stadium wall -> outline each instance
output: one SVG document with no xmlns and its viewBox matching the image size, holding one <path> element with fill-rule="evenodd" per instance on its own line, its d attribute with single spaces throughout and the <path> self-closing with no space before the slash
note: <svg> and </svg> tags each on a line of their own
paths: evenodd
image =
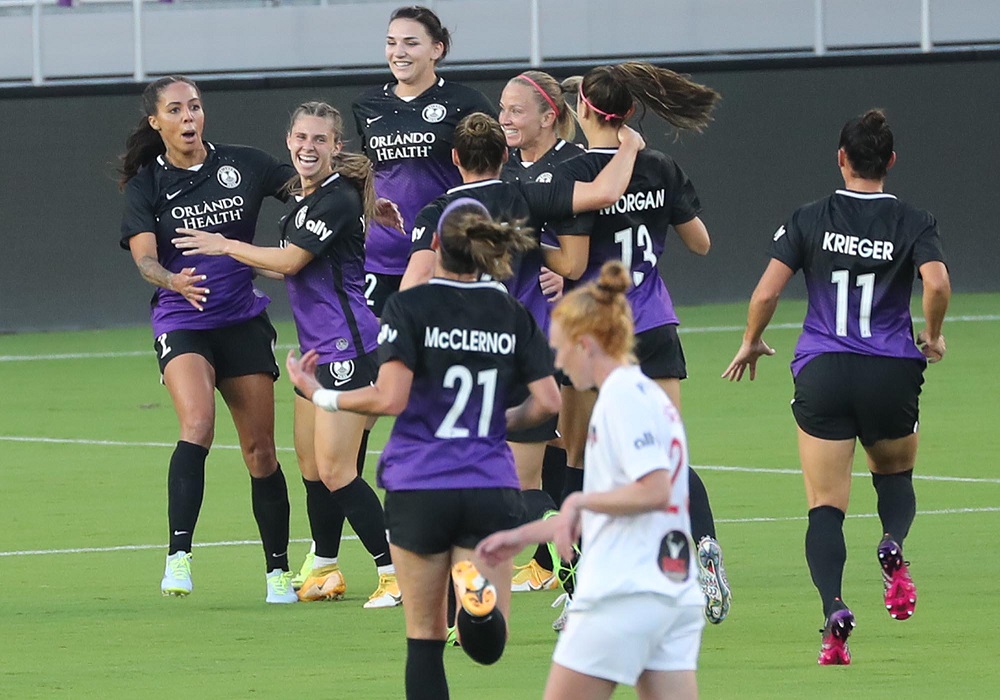
<svg viewBox="0 0 1000 700">
<path fill-rule="evenodd" d="M 650 145 L 673 154 L 695 182 L 714 245 L 705 259 L 686 252 L 673 236 L 660 264 L 675 299 L 681 305 L 746 299 L 766 263 L 769 238 L 791 210 L 842 185 L 834 156 L 842 122 L 870 107 L 885 107 L 897 137 L 898 163 L 890 175 L 888 190 L 937 215 L 957 292 L 1000 291 L 1000 240 L 995 231 L 1000 214 L 992 173 L 1000 159 L 1000 135 L 994 119 L 1000 108 L 1000 55 L 968 56 L 961 60 L 908 59 L 899 63 L 834 64 L 829 61 L 694 66 L 693 77 L 718 89 L 724 97 L 713 124 L 702 135 L 686 134 L 675 142 L 656 117 L 641 123 Z M 0 332 L 127 326 L 146 323 L 151 288 L 140 279 L 128 253 L 117 248 L 122 199 L 116 188 L 114 168 L 126 135 L 138 118 L 138 86 L 124 92 L 115 87 L 0 92 L 0 147 L 5 171 L 0 189 L 0 234 L 8 250 L 0 259 Z M 325 99 L 349 114 L 351 99 L 369 85 L 326 77 L 316 80 L 203 83 L 209 140 L 256 145 L 284 159 L 283 135 L 290 109 L 305 99 Z M 501 75 L 447 73 L 496 99 L 505 81 Z M 280 205 L 270 202 L 261 213 L 257 243 L 275 244 Z M 289 318 L 283 286 L 263 279 L 260 286 L 274 298 L 272 317 Z M 789 294 L 804 294 L 800 279 Z"/>
</svg>

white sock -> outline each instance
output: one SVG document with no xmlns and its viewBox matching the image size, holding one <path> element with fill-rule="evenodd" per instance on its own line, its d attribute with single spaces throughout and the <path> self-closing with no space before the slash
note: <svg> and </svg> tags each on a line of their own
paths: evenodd
<svg viewBox="0 0 1000 700">
<path fill-rule="evenodd" d="M 391 565 L 377 567 L 377 572 L 379 575 L 392 574 L 396 574 L 394 565 L 390 564 Z"/>
<path fill-rule="evenodd" d="M 313 566 L 315 570 L 316 569 L 334 565 L 338 563 L 338 557 L 329 558 L 317 556 L 316 555 Z"/>
</svg>

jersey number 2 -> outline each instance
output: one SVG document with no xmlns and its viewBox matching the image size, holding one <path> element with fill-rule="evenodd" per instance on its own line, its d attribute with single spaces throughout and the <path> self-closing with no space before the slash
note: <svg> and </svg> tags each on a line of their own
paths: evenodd
<svg viewBox="0 0 1000 700">
<path fill-rule="evenodd" d="M 484 388 L 477 432 L 477 437 L 485 437 L 488 433 L 492 419 L 498 372 L 496 368 L 479 371 L 475 378 L 470 370 L 462 365 L 453 365 L 446 371 L 443 382 L 444 389 L 458 389 L 454 402 L 435 433 L 436 437 L 441 439 L 464 438 L 469 437 L 469 430 L 456 425 L 469 403 L 474 383 Z"/>
<path fill-rule="evenodd" d="M 857 276 L 855 286 L 861 287 L 861 294 L 858 323 L 861 337 L 870 338 L 872 334 L 871 329 L 871 315 L 874 295 L 875 273 L 865 273 Z M 836 323 L 836 335 L 845 338 L 848 334 L 848 307 L 850 274 L 848 270 L 836 270 L 832 272 L 831 281 L 837 286 Z"/>
</svg>

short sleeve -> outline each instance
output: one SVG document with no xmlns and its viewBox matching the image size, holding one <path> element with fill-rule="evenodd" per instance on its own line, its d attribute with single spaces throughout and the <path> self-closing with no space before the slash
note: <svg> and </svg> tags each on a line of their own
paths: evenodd
<svg viewBox="0 0 1000 700">
<path fill-rule="evenodd" d="M 495 119 L 499 117 L 494 103 L 491 101 L 484 95 L 478 91 L 475 91 L 476 98 L 474 100 L 470 112 L 482 112 L 489 115 Z"/>
<path fill-rule="evenodd" d="M 803 249 L 801 232 L 795 224 L 795 215 L 780 226 L 773 235 L 770 247 L 770 256 L 786 265 L 795 272 L 803 267 Z"/>
<path fill-rule="evenodd" d="M 554 374 L 554 364 L 551 350 L 545 335 L 529 312 L 517 302 L 518 321 L 517 326 L 517 337 L 515 354 L 519 375 L 524 385 Z"/>
<path fill-rule="evenodd" d="M 676 162 L 670 162 L 667 178 L 670 185 L 670 191 L 674 193 L 674 197 L 671 207 L 671 224 L 676 225 L 687 223 L 697 217 L 701 212 L 700 200 L 691 181 Z"/>
<path fill-rule="evenodd" d="M 560 180 L 549 183 L 525 183 L 517 182 L 514 186 L 518 187 L 527 202 L 532 216 L 536 221 L 563 220 L 571 218 L 573 213 L 572 206 L 575 183 L 568 180 Z"/>
<path fill-rule="evenodd" d="M 262 193 L 266 196 L 274 197 L 284 202 L 288 199 L 288 192 L 286 186 L 290 179 L 298 174 L 291 164 L 281 162 L 266 152 L 259 151 L 260 162 L 258 166 L 261 173 Z"/>
<path fill-rule="evenodd" d="M 655 421 L 668 419 L 662 410 L 640 393 L 641 387 L 626 384 L 616 387 L 614 409 L 603 413 L 608 435 L 613 436 L 615 452 L 622 470 L 633 480 L 637 480 L 655 470 L 669 468 L 669 445 L 662 444 L 658 436 L 664 435 L 663 427 L 657 425 Z M 635 391 L 621 391 L 634 386 Z"/>
<path fill-rule="evenodd" d="M 431 245 L 438 222 L 445 206 L 440 198 L 422 208 L 416 217 L 411 232 L 411 244 L 410 255 L 418 251 L 431 250 Z"/>
<path fill-rule="evenodd" d="M 352 202 L 345 192 L 335 192 L 325 196 L 308 209 L 299 227 L 290 227 L 287 236 L 289 242 L 308 251 L 318 257 L 333 245 L 338 238 L 347 235 L 355 228 L 360 226 L 361 212 L 357 202 Z"/>
<path fill-rule="evenodd" d="M 400 361 L 411 370 L 415 372 L 418 361 L 418 347 L 419 335 L 412 320 L 406 313 L 405 307 L 400 300 L 406 296 L 398 293 L 389 297 L 382 314 L 380 331 L 378 337 L 379 346 L 378 350 L 380 364 L 394 360 Z"/>
<path fill-rule="evenodd" d="M 945 257 L 936 219 L 928 214 L 928 224 L 918 236 L 915 242 L 913 256 L 914 266 L 918 268 L 925 263 L 939 261 L 945 263 Z"/>
<path fill-rule="evenodd" d="M 128 240 L 139 233 L 148 232 L 155 233 L 157 224 L 152 195 L 150 178 L 142 176 L 135 176 L 127 183 L 125 193 L 126 203 L 122 218 L 120 245 L 124 250 L 129 248 Z"/>
</svg>

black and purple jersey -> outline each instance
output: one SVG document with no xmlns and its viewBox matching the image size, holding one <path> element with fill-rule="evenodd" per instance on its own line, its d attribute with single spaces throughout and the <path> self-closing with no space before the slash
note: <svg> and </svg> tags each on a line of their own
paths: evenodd
<svg viewBox="0 0 1000 700">
<path fill-rule="evenodd" d="M 495 281 L 464 282 L 435 278 L 428 283 L 397 293 L 388 299 L 381 321 L 379 357 L 382 363 L 399 360 L 414 373 L 408 405 L 396 419 L 379 464 L 379 485 L 389 491 L 476 488 L 520 488 L 512 455 L 506 443 L 506 411 L 512 390 L 551 375 L 555 371 L 546 338 L 525 308 Z"/>
<path fill-rule="evenodd" d="M 179 329 L 202 330 L 230 326 L 258 316 L 269 303 L 268 297 L 253 287 L 251 268 L 227 256 L 185 256 L 172 243 L 177 228 L 188 228 L 224 234 L 227 238 L 253 243 L 261 202 L 267 195 L 284 199 L 283 186 L 296 173 L 291 165 L 281 163 L 263 151 L 250 147 L 205 143 L 209 155 L 197 169 L 176 168 L 162 155 L 141 170 L 125 186 L 126 206 L 122 219 L 120 245 L 127 250 L 130 238 L 142 232 L 155 233 L 158 261 L 166 269 L 175 273 L 191 266 L 208 277 L 203 284 L 211 291 L 202 311 L 198 311 L 181 294 L 157 287 L 151 302 L 151 317 L 154 336 Z"/>
<path fill-rule="evenodd" d="M 813 358 L 822 353 L 850 353 L 912 359 L 924 362 L 925 358 L 914 343 L 910 303 L 915 272 L 924 263 L 944 260 L 937 222 L 931 214 L 903 203 L 891 194 L 837 190 L 833 195 L 801 207 L 774 234 L 770 250 L 771 257 L 785 264 L 794 271 L 803 270 L 808 294 L 808 308 L 791 366 L 794 376 Z"/>
<path fill-rule="evenodd" d="M 378 321 L 368 307 L 364 294 L 364 250 L 365 224 L 361 194 L 354 184 L 335 172 L 311 194 L 292 203 L 280 224 L 282 246 L 293 244 L 312 253 L 316 257 L 294 275 L 286 275 L 285 280 L 296 325 L 301 353 L 313 349 L 318 350 L 320 364 L 350 360 L 373 351 L 377 347 Z"/>
<path fill-rule="evenodd" d="M 559 138 L 555 145 L 536 161 L 532 162 L 523 161 L 520 149 L 513 148 L 509 149 L 509 158 L 502 171 L 501 179 L 506 182 L 515 182 L 530 183 L 535 182 L 544 183 L 551 182 L 559 164 L 581 155 L 585 151 L 578 145 Z"/>
<path fill-rule="evenodd" d="M 532 230 L 537 239 L 540 235 L 544 222 L 550 219 L 563 219 L 572 215 L 573 183 L 566 181 L 551 184 L 508 182 L 497 180 L 487 180 L 457 186 L 422 209 L 416 218 L 411 235 L 411 251 L 428 250 L 441 215 L 449 203 L 460 198 L 469 197 L 482 203 L 495 220 L 510 222 L 521 221 Z M 527 308 L 547 336 L 552 305 L 541 291 L 539 276 L 544 257 L 539 247 L 516 257 L 512 262 L 513 275 L 509 279 L 501 281 L 506 289 Z"/>
<path fill-rule="evenodd" d="M 586 235 L 590 237 L 588 264 L 582 276 L 574 285 L 582 284 L 597 279 L 602 265 L 609 260 L 620 260 L 631 271 L 633 286 L 626 293 L 633 313 L 636 333 L 679 322 L 668 291 L 656 266 L 664 248 L 669 227 L 689 222 L 700 213 L 700 204 L 693 185 L 681 169 L 669 156 L 651 149 L 644 149 L 638 154 L 630 183 L 624 195 L 610 207 L 579 215 L 570 221 L 554 224 L 553 228 L 560 235 Z M 555 177 L 581 181 L 593 181 L 618 150 L 613 149 L 591 149 L 559 166 Z"/>
<path fill-rule="evenodd" d="M 461 178 L 451 159 L 454 131 L 459 121 L 472 112 L 482 112 L 497 116 L 492 103 L 476 90 L 440 79 L 430 88 L 410 101 L 396 96 L 393 82 L 367 92 L 352 106 L 364 153 L 372 161 L 375 171 L 375 189 L 378 196 L 386 198 L 397 204 L 403 217 L 406 230 L 410 230 L 420 209 L 449 188 L 460 183 Z M 367 255 L 366 270 L 376 273 L 402 275 L 405 271 L 409 250 L 409 241 L 397 231 L 372 221 L 366 245 Z"/>
</svg>

